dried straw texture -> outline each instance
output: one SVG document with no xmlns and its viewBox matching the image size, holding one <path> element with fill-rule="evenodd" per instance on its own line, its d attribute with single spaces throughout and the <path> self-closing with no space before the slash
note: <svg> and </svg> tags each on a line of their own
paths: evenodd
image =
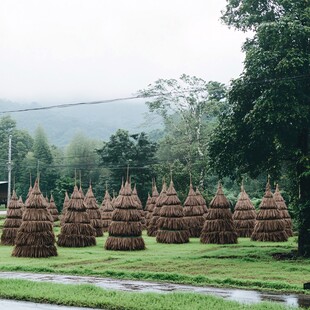
<svg viewBox="0 0 310 310">
<path fill-rule="evenodd" d="M 183 208 L 180 201 L 174 188 L 172 180 L 166 194 L 167 196 L 162 207 L 160 211 L 160 216 L 157 222 L 158 228 L 156 237 L 156 241 L 160 243 L 177 243 L 175 244 L 185 243 L 189 242 L 189 232 L 185 221 L 183 215 Z"/>
<path fill-rule="evenodd" d="M 103 225 L 100 211 L 95 197 L 92 190 L 92 186 L 90 185 L 87 192 L 85 197 L 84 202 L 86 206 L 86 211 L 89 217 L 91 225 L 95 230 L 95 236 L 98 237 L 103 236 Z"/>
<path fill-rule="evenodd" d="M 156 201 L 159 196 L 158 190 L 157 189 L 156 184 L 154 184 L 152 192 L 152 195 L 151 200 L 148 206 L 147 207 L 146 211 L 147 211 L 146 217 L 147 233 L 149 236 L 149 226 L 151 219 L 153 215 L 153 211 L 154 211 L 156 205 Z"/>
<path fill-rule="evenodd" d="M 29 187 L 25 202 L 25 205 L 29 204 L 28 203 L 29 198 L 32 191 L 32 187 L 30 184 L 30 187 Z"/>
<path fill-rule="evenodd" d="M 157 222 L 160 216 L 160 212 L 161 208 L 164 204 L 167 196 L 167 187 L 165 181 L 162 186 L 162 189 L 160 194 L 156 201 L 155 207 L 153 211 L 152 217 L 150 220 L 147 232 L 148 236 L 156 237 L 158 226 Z"/>
<path fill-rule="evenodd" d="M 10 201 L 8 206 L 6 219 L 5 219 L 2 232 L 1 239 L 1 244 L 4 245 L 14 245 L 18 229 L 20 226 L 22 222 L 22 208 L 15 191 L 13 189 L 13 193 Z"/>
<path fill-rule="evenodd" d="M 22 196 L 20 196 L 18 200 L 18 203 L 22 211 L 23 213 L 25 209 L 25 204 L 23 203 Z"/>
<path fill-rule="evenodd" d="M 287 241 L 288 237 L 285 231 L 285 222 L 282 218 L 279 210 L 271 192 L 269 182 L 266 187 L 265 193 L 259 208 L 260 209 L 257 215 L 256 222 L 253 233 L 251 237 L 252 241 L 259 241 L 278 242 Z"/>
<path fill-rule="evenodd" d="M 238 237 L 251 237 L 251 236 L 253 232 L 256 220 L 256 210 L 244 189 L 243 186 L 242 186 L 239 198 L 235 206 L 235 209 L 233 214 L 233 218 L 236 232 L 237 232 Z"/>
<path fill-rule="evenodd" d="M 79 192 L 81 196 L 82 199 L 86 198 L 85 197 L 82 187 L 80 185 L 79 190 Z"/>
<path fill-rule="evenodd" d="M 64 224 L 64 220 L 67 209 L 68 208 L 69 198 L 67 191 L 66 191 L 64 200 L 63 205 L 63 206 L 61 214 L 61 220 L 60 225 L 62 226 Z"/>
<path fill-rule="evenodd" d="M 148 196 L 145 206 L 144 211 L 144 215 L 146 222 L 146 229 L 147 227 L 147 222 L 148 224 L 147 217 L 148 211 L 147 211 L 151 202 L 151 197 L 149 193 L 148 192 Z"/>
<path fill-rule="evenodd" d="M 136 202 L 137 204 L 137 209 L 139 210 L 141 218 L 142 229 L 146 229 L 146 223 L 145 212 L 143 210 L 142 204 L 137 192 L 136 185 L 134 185 L 134 188 L 132 192 L 132 196 Z"/>
<path fill-rule="evenodd" d="M 119 200 L 121 199 L 121 196 L 124 191 L 124 184 L 122 180 L 121 189 L 120 187 L 119 193 L 117 197 L 114 197 L 114 200 L 112 205 L 114 209 L 115 204 L 119 204 Z"/>
<path fill-rule="evenodd" d="M 75 186 L 70 200 L 69 201 L 67 210 L 65 216 L 64 220 L 64 224 L 61 228 L 61 231 L 59 235 L 57 245 L 65 247 L 84 247 L 96 245 L 95 233 L 94 229 L 90 223 L 89 217 L 86 211 L 86 207 L 77 186 Z"/>
<path fill-rule="evenodd" d="M 237 243 L 237 235 L 234 229 L 234 226 L 232 216 L 230 209 L 230 205 L 222 190 L 222 186 L 219 184 L 217 192 L 215 196 L 211 201 L 210 206 L 206 215 L 206 219 L 201 233 L 200 240 L 202 243 L 221 244 L 232 244 Z"/>
<path fill-rule="evenodd" d="M 142 237 L 142 228 L 140 211 L 138 210 L 138 206 L 135 200 L 132 196 L 131 191 L 131 187 L 128 181 L 126 181 L 125 185 L 121 191 L 120 194 L 116 200 L 114 206 L 115 209 L 112 214 L 112 221 L 108 229 L 109 235 L 106 241 L 105 245 L 105 249 L 110 250 L 132 251 L 133 250 L 144 250 L 145 246 L 144 241 Z"/>
<path fill-rule="evenodd" d="M 58 221 L 59 219 L 59 213 L 55 203 L 53 195 L 51 195 L 50 200 L 48 207 L 48 211 L 49 211 L 52 217 L 54 222 Z"/>
<path fill-rule="evenodd" d="M 101 214 L 102 221 L 103 225 L 103 232 L 107 232 L 109 227 L 112 220 L 112 214 L 114 210 L 113 206 L 112 205 L 111 198 L 109 193 L 108 190 L 106 190 L 104 198 L 102 202 L 100 210 Z"/>
<path fill-rule="evenodd" d="M 205 218 L 208 211 L 206 202 L 204 198 L 198 188 L 196 188 L 196 198 L 198 202 L 199 205 L 203 207 L 204 213 L 204 218 Z"/>
<path fill-rule="evenodd" d="M 116 198 L 113 193 L 113 197 L 111 201 L 112 207 L 114 206 L 115 200 Z"/>
<path fill-rule="evenodd" d="M 285 201 L 282 196 L 280 192 L 278 184 L 277 183 L 275 192 L 273 196 L 277 205 L 279 212 L 280 210 L 280 214 L 281 218 L 285 221 L 285 230 L 288 236 L 289 237 L 293 236 L 292 223 L 292 221 L 286 205 Z"/>
<path fill-rule="evenodd" d="M 192 237 L 199 238 L 205 221 L 204 215 L 205 211 L 203 206 L 202 204 L 202 200 L 199 204 L 197 197 L 198 197 L 193 188 L 192 184 L 190 184 L 190 187 L 188 195 L 184 203 L 183 214 L 184 212 L 184 219 L 187 225 L 189 231 L 190 237 Z"/>
<path fill-rule="evenodd" d="M 18 257 L 44 257 L 57 256 L 57 250 L 55 244 L 55 236 L 53 230 L 53 226 L 50 215 L 46 207 L 46 203 L 43 196 L 40 191 L 37 180 L 28 199 L 28 203 L 22 217 L 22 223 L 18 230 L 15 242 L 15 247 L 13 250 L 12 255 Z"/>
</svg>

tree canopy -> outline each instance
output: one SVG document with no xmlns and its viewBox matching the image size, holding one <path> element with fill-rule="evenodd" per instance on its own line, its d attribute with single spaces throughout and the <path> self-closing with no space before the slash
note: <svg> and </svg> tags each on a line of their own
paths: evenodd
<svg viewBox="0 0 310 310">
<path fill-rule="evenodd" d="M 310 256 L 310 183 L 309 165 L 310 161 L 309 150 L 310 120 L 310 76 L 309 72 L 310 52 L 309 38 L 310 34 L 310 14 L 309 1 L 265 0 L 229 0 L 226 9 L 223 13 L 223 20 L 230 26 L 243 30 L 254 30 L 253 38 L 247 40 L 242 47 L 246 55 L 243 72 L 240 77 L 232 82 L 228 97 L 229 109 L 223 114 L 217 127 L 213 133 L 209 148 L 211 164 L 220 175 L 239 175 L 246 172 L 256 176 L 263 171 L 272 175 L 275 179 L 279 179 L 282 173 L 281 168 L 285 167 L 286 171 L 293 180 L 292 192 L 298 203 L 300 224 L 299 233 L 299 254 Z"/>
<path fill-rule="evenodd" d="M 103 148 L 98 149 L 98 154 L 100 155 L 101 165 L 108 168 L 110 172 L 109 179 L 109 186 L 114 190 L 118 192 L 122 178 L 126 177 L 126 171 L 128 164 L 130 168 L 130 174 L 132 178 L 132 182 L 136 183 L 140 195 L 143 201 L 146 201 L 148 191 L 151 187 L 151 182 L 153 174 L 152 167 L 155 161 L 156 143 L 150 141 L 144 132 L 138 134 L 130 135 L 128 131 L 119 129 L 115 134 L 111 136 L 108 142 L 104 142 Z"/>
</svg>

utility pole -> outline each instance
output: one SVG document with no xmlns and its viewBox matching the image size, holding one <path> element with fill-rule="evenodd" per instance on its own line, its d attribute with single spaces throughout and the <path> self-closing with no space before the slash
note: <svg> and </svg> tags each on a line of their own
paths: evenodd
<svg viewBox="0 0 310 310">
<path fill-rule="evenodd" d="M 7 202 L 7 207 L 8 207 L 11 197 L 11 178 L 12 164 L 11 159 L 12 141 L 12 135 L 9 135 L 9 142 L 8 159 L 8 185 Z"/>
</svg>

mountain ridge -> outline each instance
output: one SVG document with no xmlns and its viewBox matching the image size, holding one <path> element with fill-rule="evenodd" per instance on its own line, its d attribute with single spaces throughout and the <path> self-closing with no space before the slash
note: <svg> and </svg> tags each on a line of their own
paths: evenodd
<svg viewBox="0 0 310 310">
<path fill-rule="evenodd" d="M 17 122 L 17 128 L 26 130 L 32 135 L 37 127 L 41 125 L 44 129 L 50 143 L 62 148 L 67 145 L 76 133 L 82 132 L 87 136 L 91 138 L 106 141 L 119 128 L 127 130 L 132 133 L 141 131 L 150 132 L 155 129 L 161 128 L 160 124 L 155 125 L 145 121 L 148 109 L 143 99 L 130 100 L 92 105 L 82 105 L 63 108 L 56 108 L 23 112 L 7 113 Z M 12 110 L 27 109 L 42 107 L 47 107 L 36 103 L 23 104 L 0 99 L 0 112 Z M 1 117 L 8 114 L 0 113 Z"/>
</svg>

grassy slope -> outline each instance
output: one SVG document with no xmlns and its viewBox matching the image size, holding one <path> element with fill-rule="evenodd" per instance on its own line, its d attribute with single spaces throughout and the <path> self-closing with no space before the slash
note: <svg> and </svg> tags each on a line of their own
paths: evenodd
<svg viewBox="0 0 310 310">
<path fill-rule="evenodd" d="M 289 309 L 274 303 L 262 303 L 255 305 L 245 305 L 234 302 L 225 301 L 221 298 L 196 294 L 186 293 L 157 294 L 151 293 L 134 293 L 110 291 L 101 289 L 91 285 L 69 285 L 46 283 L 42 283 L 20 280 L 0 280 L 0 297 L 11 299 L 25 300 L 39 302 L 45 302 L 65 305 L 93 307 L 107 309 L 133 309 L 137 310 L 160 309 L 177 309 L 181 310 L 204 309 L 220 310 L 224 309 L 237 310 L 261 310 L 265 309 L 274 310 L 278 310 Z"/>
<path fill-rule="evenodd" d="M 130 252 L 117 252 L 107 251 L 102 248 L 107 237 L 97 238 L 97 247 L 83 248 L 58 248 L 59 257 L 44 259 L 17 258 L 11 257 L 12 247 L 0 246 L 0 271 L 11 271 L 46 272 L 68 274 L 93 275 L 107 277 L 164 281 L 201 285 L 228 286 L 234 287 L 255 288 L 266 290 L 301 291 L 304 282 L 310 281 L 310 260 L 301 259 L 295 260 L 276 261 L 271 257 L 271 253 L 288 252 L 296 248 L 296 241 L 293 237 L 286 243 L 268 243 L 252 242 L 247 239 L 239 239 L 238 245 L 206 245 L 200 244 L 198 239 L 191 239 L 190 244 L 172 245 L 160 244 L 156 243 L 155 238 L 144 236 L 147 247 L 146 251 Z"/>
</svg>

